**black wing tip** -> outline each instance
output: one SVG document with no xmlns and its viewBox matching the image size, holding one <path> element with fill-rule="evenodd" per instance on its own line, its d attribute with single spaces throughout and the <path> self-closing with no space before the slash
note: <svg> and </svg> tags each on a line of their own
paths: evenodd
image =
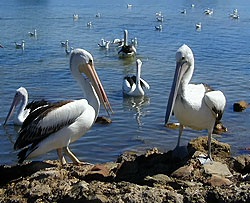
<svg viewBox="0 0 250 203">
<path fill-rule="evenodd" d="M 23 163 L 23 162 L 27 157 L 27 153 L 29 148 L 27 148 L 29 147 L 25 148 L 22 150 L 17 154 L 18 158 L 18 162 L 19 164 Z"/>
</svg>

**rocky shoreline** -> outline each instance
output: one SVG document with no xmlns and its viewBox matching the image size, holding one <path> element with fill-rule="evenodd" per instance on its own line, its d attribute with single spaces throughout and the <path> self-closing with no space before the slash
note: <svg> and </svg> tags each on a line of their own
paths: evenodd
<svg viewBox="0 0 250 203">
<path fill-rule="evenodd" d="M 126 152 L 119 156 L 115 162 L 109 162 L 100 164 L 79 166 L 71 164 L 61 166 L 58 161 L 30 162 L 20 165 L 13 166 L 1 165 L 0 170 L 1 177 L 0 182 L 0 201 L 3 202 L 144 202 L 250 202 L 250 155 L 247 154 L 234 157 L 230 157 L 230 145 L 212 139 L 212 152 L 214 160 L 214 164 L 201 164 L 198 158 L 202 153 L 207 152 L 207 137 L 199 137 L 190 141 L 187 147 L 188 151 L 187 157 L 181 159 L 173 158 L 172 151 L 165 153 L 160 152 L 156 147 L 142 154 L 138 154 L 131 152 Z"/>
</svg>

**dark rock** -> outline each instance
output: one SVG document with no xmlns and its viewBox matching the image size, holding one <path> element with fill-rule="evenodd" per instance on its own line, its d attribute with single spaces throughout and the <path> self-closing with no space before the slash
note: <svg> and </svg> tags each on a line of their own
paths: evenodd
<svg viewBox="0 0 250 203">
<path fill-rule="evenodd" d="M 208 137 L 206 136 L 203 136 L 192 139 L 191 142 L 190 140 L 187 147 L 190 155 L 192 155 L 197 151 L 203 152 L 207 154 L 208 150 L 208 142 L 207 144 Z M 230 145 L 225 143 L 220 142 L 213 138 L 211 140 L 211 148 L 212 156 L 214 156 L 218 158 L 225 158 L 229 156 L 230 154 Z"/>
<path fill-rule="evenodd" d="M 234 102 L 233 109 L 233 110 L 237 112 L 241 112 L 246 109 L 249 105 L 249 103 L 243 100 L 241 100 L 239 101 L 235 103 Z"/>
<path fill-rule="evenodd" d="M 230 158 L 228 163 L 231 168 L 236 171 L 240 173 L 247 174 L 245 173 L 250 173 L 250 155 L 246 154 L 242 155 L 241 155 L 234 157 Z"/>
<path fill-rule="evenodd" d="M 113 121 L 111 119 L 103 116 L 98 116 L 95 122 L 101 124 L 109 124 Z"/>
</svg>

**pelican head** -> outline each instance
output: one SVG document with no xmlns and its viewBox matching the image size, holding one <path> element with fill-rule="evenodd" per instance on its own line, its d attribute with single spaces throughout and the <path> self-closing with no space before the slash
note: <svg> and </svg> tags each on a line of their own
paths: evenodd
<svg viewBox="0 0 250 203">
<path fill-rule="evenodd" d="M 112 109 L 105 92 L 100 80 L 94 67 L 94 63 L 92 55 L 87 51 L 82 49 L 74 49 L 71 54 L 70 61 L 70 68 L 73 76 L 79 83 L 78 74 L 79 72 L 84 74 L 89 80 L 89 81 L 92 85 L 99 99 L 103 105 L 108 114 L 109 114 L 108 108 L 112 113 L 113 113 Z"/>
<path fill-rule="evenodd" d="M 190 81 L 193 73 L 194 67 L 194 58 L 192 50 L 186 45 L 184 44 L 177 50 L 176 55 L 176 68 L 171 90 L 169 97 L 166 114 L 165 119 L 165 123 L 167 123 L 168 122 L 174 106 L 178 91 L 181 91 Z"/>
<path fill-rule="evenodd" d="M 5 125 L 10 118 L 12 116 L 15 109 L 18 104 L 22 101 L 23 103 L 22 108 L 23 106 L 23 110 L 24 109 L 28 101 L 28 94 L 27 90 L 23 87 L 21 87 L 17 89 L 16 92 L 15 97 L 14 95 L 13 101 L 12 103 L 9 111 L 5 121 L 4 124 Z"/>
</svg>

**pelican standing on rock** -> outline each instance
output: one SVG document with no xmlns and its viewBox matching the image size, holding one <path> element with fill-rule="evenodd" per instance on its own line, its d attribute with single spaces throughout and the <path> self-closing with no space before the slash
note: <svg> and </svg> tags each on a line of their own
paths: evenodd
<svg viewBox="0 0 250 203">
<path fill-rule="evenodd" d="M 82 164 L 73 153 L 69 150 L 69 144 L 77 140 L 88 131 L 95 122 L 99 112 L 101 102 L 107 112 L 112 111 L 112 110 L 105 92 L 94 67 L 93 57 L 90 53 L 82 49 L 74 49 L 71 54 L 70 59 L 70 69 L 73 76 L 81 88 L 84 94 L 86 99 L 59 101 L 38 109 L 29 114 L 29 115 L 25 120 L 23 124 L 18 137 L 14 146 L 14 149 L 23 149 L 18 153 L 19 163 L 22 163 L 25 159 L 35 157 L 55 149 L 57 150 L 58 156 L 61 164 L 65 164 L 66 162 L 61 150 L 76 164 Z"/>
<path fill-rule="evenodd" d="M 212 161 L 211 150 L 211 138 L 215 122 L 221 119 L 223 114 L 226 103 L 226 99 L 224 95 L 221 91 L 215 91 L 211 89 L 208 85 L 202 84 L 189 84 L 194 70 L 194 57 L 192 51 L 188 46 L 184 44 L 177 50 L 176 57 L 176 69 L 171 91 L 169 96 L 165 119 L 165 123 L 167 124 L 169 120 L 173 110 L 175 116 L 180 123 L 178 140 L 176 148 L 179 148 L 180 140 L 184 126 L 190 127 L 197 130 L 206 129 L 208 130 L 208 155 L 206 159 Z"/>
<path fill-rule="evenodd" d="M 151 88 L 150 87 L 148 83 L 140 77 L 141 73 L 141 69 L 142 63 L 140 59 L 137 59 L 136 64 L 136 76 L 131 76 L 133 77 L 128 76 L 124 77 L 123 84 L 123 92 L 125 95 L 136 96 L 142 96 L 145 94 L 143 88 L 144 87 L 147 89 Z"/>
<path fill-rule="evenodd" d="M 34 101 L 28 103 L 28 94 L 27 90 L 23 87 L 21 87 L 16 90 L 16 93 L 13 99 L 13 101 L 8 114 L 4 123 L 5 126 L 7 122 L 10 119 L 13 114 L 15 109 L 18 105 L 20 102 L 20 106 L 18 111 L 16 115 L 13 120 L 15 125 L 22 125 L 24 121 L 30 113 L 34 111 L 38 108 L 49 105 L 49 102 L 45 101 L 46 100 Z"/>
<path fill-rule="evenodd" d="M 134 56 L 136 53 L 136 49 L 134 45 L 132 44 L 129 45 L 128 42 L 128 31 L 126 30 L 124 30 L 124 43 L 119 52 L 117 53 L 121 56 Z"/>
</svg>

